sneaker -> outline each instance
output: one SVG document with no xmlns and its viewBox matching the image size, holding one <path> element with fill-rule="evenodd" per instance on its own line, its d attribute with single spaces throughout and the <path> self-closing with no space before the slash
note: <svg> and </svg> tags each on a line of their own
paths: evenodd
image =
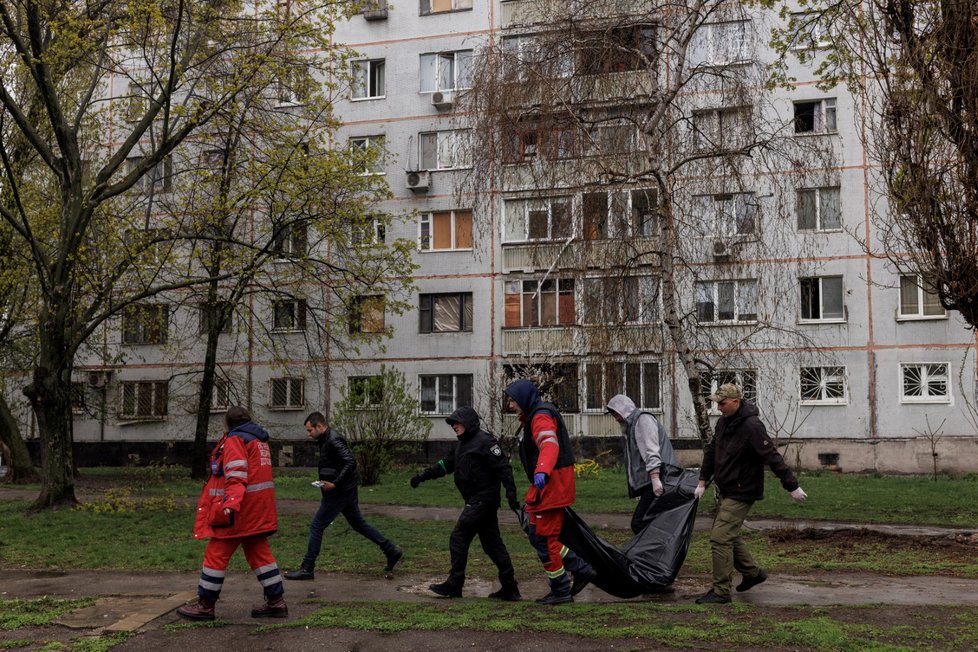
<svg viewBox="0 0 978 652">
<path fill-rule="evenodd" d="M 545 596 L 536 600 L 535 603 L 543 605 L 553 605 L 571 602 L 575 601 L 573 597 L 570 593 L 563 594 L 552 591 Z"/>
<path fill-rule="evenodd" d="M 266 598 L 266 602 L 262 605 L 253 608 L 250 615 L 254 618 L 266 617 L 279 618 L 284 618 L 288 616 L 288 608 L 282 595 L 275 598 Z"/>
<path fill-rule="evenodd" d="M 202 621 L 215 619 L 215 603 L 199 597 L 196 602 L 191 604 L 185 605 L 177 609 L 178 615 L 191 620 L 198 620 Z"/>
<path fill-rule="evenodd" d="M 752 577 L 744 576 L 741 582 L 736 586 L 736 591 L 741 592 L 747 591 L 753 587 L 766 581 L 768 578 L 767 574 L 762 570 L 760 570 L 757 575 Z"/>
<path fill-rule="evenodd" d="M 694 601 L 697 604 L 726 604 L 731 602 L 731 598 L 728 596 L 723 596 L 716 594 L 712 589 Z"/>
<path fill-rule="evenodd" d="M 387 564 L 385 568 L 385 572 L 392 572 L 396 564 L 401 560 L 403 556 L 403 552 L 399 548 L 395 548 L 394 550 L 386 554 Z"/>
<path fill-rule="evenodd" d="M 498 590 L 489 594 L 489 598 L 498 600 L 515 602 L 521 600 L 521 595 L 518 588 L 518 585 L 514 584 L 512 585 L 504 585 Z"/>
<path fill-rule="evenodd" d="M 297 570 L 284 573 L 284 578 L 290 580 L 301 580 L 305 581 L 314 579 L 314 572 L 312 568 L 304 566 L 302 566 Z"/>
<path fill-rule="evenodd" d="M 458 598 L 462 596 L 462 592 L 461 588 L 453 584 L 446 582 L 442 582 L 444 583 L 432 584 L 428 587 L 432 592 L 439 596 L 449 598 Z"/>
<path fill-rule="evenodd" d="M 587 568 L 589 569 L 573 574 L 573 582 L 570 591 L 570 596 L 575 596 L 581 592 L 585 587 L 593 581 L 597 574 L 592 568 Z"/>
</svg>

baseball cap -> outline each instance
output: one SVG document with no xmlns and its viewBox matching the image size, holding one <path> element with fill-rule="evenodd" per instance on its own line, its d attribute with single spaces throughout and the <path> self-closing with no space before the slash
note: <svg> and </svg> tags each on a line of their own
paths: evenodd
<svg viewBox="0 0 978 652">
<path fill-rule="evenodd" d="M 743 396 L 742 389 L 735 384 L 730 383 L 721 385 L 715 393 L 709 396 L 709 400 L 716 402 L 731 399 L 741 399 Z"/>
</svg>

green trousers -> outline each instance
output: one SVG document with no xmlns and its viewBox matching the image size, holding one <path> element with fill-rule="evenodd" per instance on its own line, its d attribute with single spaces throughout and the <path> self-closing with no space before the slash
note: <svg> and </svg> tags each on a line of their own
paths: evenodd
<svg viewBox="0 0 978 652">
<path fill-rule="evenodd" d="M 753 502 L 746 502 L 721 497 L 717 513 L 713 524 L 710 541 L 711 545 L 713 573 L 713 590 L 716 595 L 729 597 L 731 593 L 732 576 L 735 570 L 747 577 L 755 577 L 760 571 L 740 536 L 742 526 L 752 506 Z"/>
</svg>

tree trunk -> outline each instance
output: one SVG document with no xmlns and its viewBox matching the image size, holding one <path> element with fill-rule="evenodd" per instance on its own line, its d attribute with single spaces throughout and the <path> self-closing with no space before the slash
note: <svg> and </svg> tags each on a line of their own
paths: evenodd
<svg viewBox="0 0 978 652">
<path fill-rule="evenodd" d="M 711 432 L 707 408 L 702 398 L 700 375 L 682 323 L 676 292 L 676 273 L 675 264 L 678 248 L 677 236 L 673 212 L 674 208 L 670 200 L 666 197 L 661 204 L 660 227 L 661 246 L 660 265 L 662 273 L 662 294 L 664 313 L 664 320 L 674 349 L 687 376 L 698 433 L 703 444 L 709 439 Z"/>
<path fill-rule="evenodd" d="M 57 319 L 46 319 L 42 316 L 38 359 L 34 371 L 32 383 L 23 390 L 30 401 L 36 418 L 41 442 L 42 474 L 42 486 L 40 494 L 31 510 L 77 505 L 74 488 L 73 434 L 70 396 L 72 360 L 64 341 L 64 323 Z"/>
<path fill-rule="evenodd" d="M 195 479 L 206 479 L 209 471 L 209 448 L 207 440 L 211 415 L 211 400 L 217 369 L 217 349 L 221 327 L 219 323 L 216 327 L 213 322 L 218 320 L 211 318 L 209 322 L 209 326 L 207 334 L 205 355 L 198 400 L 196 415 L 196 421 L 191 468 L 191 477 Z"/>
<path fill-rule="evenodd" d="M 8 452 L 7 464 L 8 470 L 3 482 L 18 484 L 35 482 L 40 478 L 33 464 L 28 449 L 20 431 L 19 425 L 14 417 L 4 396 L 0 393 L 0 440 Z"/>
</svg>

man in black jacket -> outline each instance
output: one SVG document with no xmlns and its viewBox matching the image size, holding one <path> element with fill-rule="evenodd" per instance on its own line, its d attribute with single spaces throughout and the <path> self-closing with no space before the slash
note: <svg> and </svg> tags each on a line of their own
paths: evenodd
<svg viewBox="0 0 978 652">
<path fill-rule="evenodd" d="M 498 569 L 501 588 L 490 594 L 490 598 L 517 602 L 521 597 L 515 578 L 513 564 L 500 534 L 497 513 L 500 503 L 500 485 L 504 486 L 509 506 L 517 511 L 520 507 L 509 461 L 494 436 L 480 428 L 480 418 L 472 407 L 460 407 L 445 420 L 457 434 L 458 442 L 446 457 L 410 480 L 411 488 L 416 488 L 421 482 L 454 473 L 454 481 L 465 502 L 465 506 L 457 521 L 450 538 L 451 568 L 446 582 L 431 585 L 430 589 L 438 595 L 445 597 L 461 597 L 469 548 L 474 537 L 478 534 L 483 548 Z"/>
<path fill-rule="evenodd" d="M 699 604 L 722 604 L 731 602 L 730 593 L 734 569 L 742 574 L 742 581 L 736 588 L 739 593 L 767 580 L 767 574 L 757 566 L 740 536 L 740 530 L 754 502 L 763 498 L 764 480 L 764 465 L 769 466 L 795 501 L 802 502 L 807 496 L 769 437 L 759 417 L 759 412 L 755 404 L 743 399 L 741 388 L 733 384 L 724 384 L 710 397 L 722 414 L 716 425 L 714 436 L 706 445 L 698 485 L 694 492 L 697 499 L 703 496 L 707 482 L 714 479 L 720 499 L 711 534 L 713 581 L 712 588 L 695 602 Z"/>
<path fill-rule="evenodd" d="M 379 546 L 386 556 L 387 564 L 385 570 L 390 573 L 403 555 L 401 550 L 365 521 L 358 504 L 358 493 L 359 477 L 356 460 L 345 439 L 336 431 L 327 427 L 324 415 L 319 412 L 313 412 L 306 419 L 305 428 L 309 437 L 319 443 L 319 477 L 322 495 L 321 503 L 311 523 L 307 551 L 298 570 L 285 573 L 284 578 L 291 580 L 314 580 L 315 562 L 320 552 L 324 531 L 340 513 L 344 516 L 352 529 Z"/>
</svg>

